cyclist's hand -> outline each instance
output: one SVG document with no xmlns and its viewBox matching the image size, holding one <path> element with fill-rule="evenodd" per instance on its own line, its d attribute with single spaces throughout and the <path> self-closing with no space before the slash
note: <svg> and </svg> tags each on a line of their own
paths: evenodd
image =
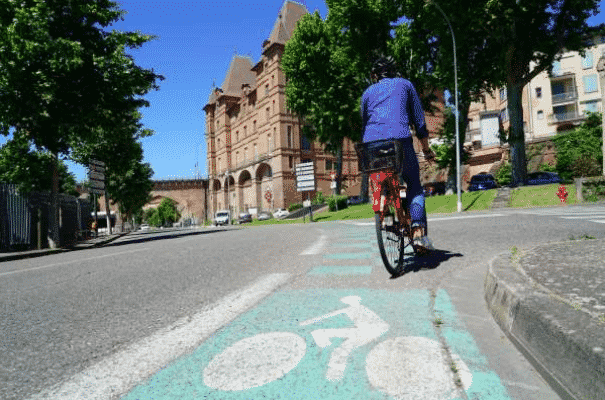
<svg viewBox="0 0 605 400">
<path fill-rule="evenodd" d="M 433 150 L 429 148 L 428 150 L 423 150 L 424 159 L 430 162 L 434 161 L 436 156 Z"/>
</svg>

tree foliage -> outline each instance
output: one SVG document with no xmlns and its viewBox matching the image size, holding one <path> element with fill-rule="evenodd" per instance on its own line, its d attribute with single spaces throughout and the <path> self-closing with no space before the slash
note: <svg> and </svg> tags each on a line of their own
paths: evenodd
<svg viewBox="0 0 605 400">
<path fill-rule="evenodd" d="M 156 209 L 148 212 L 147 216 L 147 222 L 151 225 L 158 227 L 164 226 L 175 222 L 179 220 L 181 215 L 177 208 L 176 203 L 173 199 L 168 198 L 164 198 Z"/>
<path fill-rule="evenodd" d="M 55 162 L 54 157 L 50 152 L 35 150 L 31 142 L 23 135 L 16 133 L 11 140 L 7 141 L 0 149 L 0 182 L 15 184 L 20 192 L 27 193 L 34 191 L 50 191 L 52 179 L 52 169 L 51 165 Z M 59 192 L 62 193 L 77 196 L 80 194 L 75 190 L 76 183 L 74 175 L 68 171 L 66 164 L 60 158 L 58 161 L 59 187 Z"/>
<path fill-rule="evenodd" d="M 602 137 L 601 115 L 597 113 L 591 113 L 583 124 L 574 130 L 567 132 L 558 134 L 552 139 L 556 148 L 557 160 L 556 167 L 557 171 L 563 179 L 569 179 L 575 177 L 601 175 L 603 158 L 602 149 L 603 142 Z"/>
</svg>

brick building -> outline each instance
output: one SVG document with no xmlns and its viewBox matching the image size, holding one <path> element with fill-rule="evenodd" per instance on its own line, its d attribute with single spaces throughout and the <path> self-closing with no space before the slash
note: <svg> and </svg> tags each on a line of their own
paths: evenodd
<svg viewBox="0 0 605 400">
<path fill-rule="evenodd" d="M 314 161 L 316 189 L 326 195 L 330 195 L 330 172 L 335 169 L 336 157 L 325 151 L 322 144 L 309 142 L 301 133 L 301 120 L 287 109 L 285 91 L 285 76 L 280 67 L 280 62 L 287 40 L 292 36 L 297 22 L 307 11 L 303 5 L 290 1 L 285 1 L 279 13 L 269 37 L 262 45 L 262 57 L 257 63 L 245 56 L 234 55 L 221 88 L 213 88 L 204 109 L 206 116 L 207 167 L 209 184 L 208 195 L 208 206 L 212 213 L 230 207 L 235 212 L 249 211 L 253 214 L 261 211 L 287 207 L 291 204 L 301 202 L 307 198 L 315 196 L 316 192 L 296 192 L 295 164 Z M 342 181 L 345 194 L 358 196 L 361 177 L 358 171 L 354 144 L 346 139 L 343 145 Z M 435 132 L 441 124 L 441 117 L 427 116 L 429 131 Z"/>
</svg>

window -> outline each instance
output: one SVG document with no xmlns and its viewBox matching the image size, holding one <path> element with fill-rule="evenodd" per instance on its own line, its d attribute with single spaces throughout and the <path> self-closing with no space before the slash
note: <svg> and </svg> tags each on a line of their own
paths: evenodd
<svg viewBox="0 0 605 400">
<path fill-rule="evenodd" d="M 538 110 L 537 113 L 537 118 L 538 120 L 542 120 L 544 117 L 544 112 L 542 110 Z"/>
<path fill-rule="evenodd" d="M 505 108 L 501 110 L 500 117 L 502 122 L 508 121 L 508 110 L 509 109 Z"/>
<path fill-rule="evenodd" d="M 239 131 L 236 131 L 236 142 L 240 141 L 239 140 Z"/>
<path fill-rule="evenodd" d="M 293 168 L 293 157 L 291 156 L 288 157 L 289 161 L 289 168 Z"/>
<path fill-rule="evenodd" d="M 268 123 L 270 116 L 270 109 L 268 106 L 266 109 L 266 119 Z"/>
<path fill-rule="evenodd" d="M 330 171 L 334 169 L 334 164 L 332 160 L 327 159 L 325 160 L 326 164 L 326 168 L 325 166 L 326 171 Z"/>
<path fill-rule="evenodd" d="M 585 103 L 584 112 L 586 114 L 590 113 L 594 113 L 599 112 L 598 103 L 598 101 L 594 100 L 596 101 L 590 101 Z"/>
<path fill-rule="evenodd" d="M 306 150 L 311 150 L 311 143 L 308 138 L 304 135 L 301 134 L 301 149 Z"/>
<path fill-rule="evenodd" d="M 267 139 L 267 149 L 268 151 L 272 151 L 273 150 L 272 148 L 271 135 L 269 132 Z"/>
<path fill-rule="evenodd" d="M 585 76 L 583 77 L 584 91 L 586 93 L 590 93 L 598 91 L 597 81 L 597 77 L 596 73 L 591 75 Z"/>
<path fill-rule="evenodd" d="M 537 87 L 535 88 L 536 96 L 537 98 L 541 98 L 542 96 L 542 91 L 541 87 Z"/>
<path fill-rule="evenodd" d="M 585 69 L 589 69 L 593 67 L 593 56 L 592 52 L 586 52 L 585 56 L 582 59 L 582 68 Z"/>
<path fill-rule="evenodd" d="M 258 157 L 257 148 L 257 144 L 255 143 L 253 144 L 254 152 L 254 158 L 256 159 Z"/>
<path fill-rule="evenodd" d="M 273 100 L 272 105 L 272 111 L 274 115 L 275 113 L 275 100 Z"/>
<path fill-rule="evenodd" d="M 507 96 L 506 89 L 500 89 L 500 101 L 503 101 L 507 99 Z"/>
<path fill-rule="evenodd" d="M 220 149 L 221 147 L 221 141 L 219 137 L 217 140 L 217 149 Z"/>
<path fill-rule="evenodd" d="M 271 80 L 272 78 L 272 84 L 271 82 L 272 86 L 275 86 L 275 78 L 274 80 L 275 76 L 273 74 L 272 76 Z"/>
<path fill-rule="evenodd" d="M 247 137 L 247 126 L 244 126 L 243 129 L 243 134 L 244 138 Z"/>
<path fill-rule="evenodd" d="M 287 126 L 287 147 L 290 148 L 292 147 L 292 128 L 291 126 Z"/>
<path fill-rule="evenodd" d="M 265 86 L 265 95 L 268 95 L 269 93 L 269 86 L 268 82 Z"/>
<path fill-rule="evenodd" d="M 253 123 L 253 133 L 257 132 L 256 131 L 256 122 L 258 121 L 254 120 Z"/>
</svg>

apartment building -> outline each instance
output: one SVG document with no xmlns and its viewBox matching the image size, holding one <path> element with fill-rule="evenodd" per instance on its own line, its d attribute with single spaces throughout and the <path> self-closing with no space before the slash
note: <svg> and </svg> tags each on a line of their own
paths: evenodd
<svg viewBox="0 0 605 400">
<path fill-rule="evenodd" d="M 605 38 L 597 38 L 591 47 L 587 49 L 583 57 L 576 51 L 564 52 L 560 61 L 555 62 L 551 74 L 545 71 L 539 74 L 524 88 L 522 96 L 524 126 L 526 142 L 539 142 L 546 141 L 557 133 L 573 129 L 584 121 L 588 112 L 599 112 L 603 111 L 602 95 L 597 68 L 598 61 L 605 53 Z M 469 112 L 469 122 L 464 143 L 473 150 L 469 171 L 466 175 L 471 176 L 475 173 L 492 170 L 504 157 L 504 152 L 499 139 L 500 128 L 507 130 L 509 125 L 506 88 L 499 88 L 493 95 L 485 94 L 481 102 L 473 103 Z"/>
</svg>

